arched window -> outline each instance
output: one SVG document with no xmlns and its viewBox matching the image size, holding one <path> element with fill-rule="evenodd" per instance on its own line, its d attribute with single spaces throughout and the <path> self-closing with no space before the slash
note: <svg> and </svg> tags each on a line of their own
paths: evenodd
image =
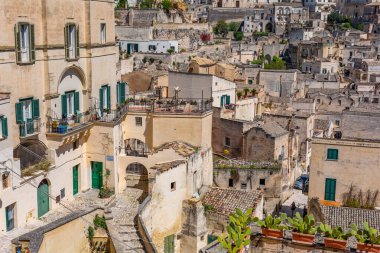
<svg viewBox="0 0 380 253">
<path fill-rule="evenodd" d="M 131 173 L 143 175 L 147 175 L 148 173 L 148 172 L 145 166 L 139 163 L 132 163 L 128 165 L 126 169 L 126 173 Z"/>
</svg>

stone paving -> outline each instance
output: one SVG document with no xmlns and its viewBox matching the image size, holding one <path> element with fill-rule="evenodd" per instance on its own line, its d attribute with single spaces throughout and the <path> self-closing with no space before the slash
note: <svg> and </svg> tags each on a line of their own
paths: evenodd
<svg viewBox="0 0 380 253">
<path fill-rule="evenodd" d="M 302 216 L 305 205 L 307 207 L 308 200 L 308 196 L 305 194 L 303 194 L 301 190 L 299 190 L 293 189 L 293 192 L 291 196 L 283 203 L 282 208 L 280 212 L 286 213 L 288 216 L 292 217 L 292 215 L 299 211 Z M 296 208 L 292 213 L 291 206 L 294 201 Z"/>
<path fill-rule="evenodd" d="M 144 194 L 142 190 L 133 188 L 127 188 L 124 192 L 117 196 L 114 202 L 110 207 L 105 210 L 105 215 L 110 234 L 117 252 L 134 253 L 141 253 L 145 252 L 142 242 L 137 230 L 137 219 L 139 204 L 139 200 L 142 196 Z"/>
<path fill-rule="evenodd" d="M 107 199 L 98 199 L 98 190 L 90 190 L 83 193 L 79 193 L 74 200 L 69 202 L 67 201 L 61 202 L 71 210 L 69 210 L 61 205 L 57 208 L 48 212 L 47 214 L 43 216 L 38 220 L 34 220 L 29 223 L 24 227 L 17 228 L 11 231 L 6 233 L 6 235 L 0 235 L 0 253 L 11 253 L 12 251 L 11 247 L 12 247 L 11 241 L 16 238 L 41 226 L 46 225 L 58 219 L 68 215 L 73 211 L 84 211 L 98 207 L 104 207 L 112 201 L 114 197 Z"/>
</svg>

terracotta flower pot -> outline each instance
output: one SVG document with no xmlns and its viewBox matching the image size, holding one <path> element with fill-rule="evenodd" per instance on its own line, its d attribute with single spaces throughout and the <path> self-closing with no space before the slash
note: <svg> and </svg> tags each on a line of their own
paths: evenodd
<svg viewBox="0 0 380 253">
<path fill-rule="evenodd" d="M 314 235 L 300 233 L 294 232 L 292 234 L 292 241 L 300 242 L 306 244 L 310 245 L 313 244 L 314 240 Z"/>
<path fill-rule="evenodd" d="M 283 231 L 279 230 L 266 228 L 262 228 L 262 234 L 266 237 L 278 238 L 282 238 L 283 236 Z"/>
<path fill-rule="evenodd" d="M 347 241 L 346 240 L 342 240 L 330 238 L 324 238 L 324 242 L 326 247 L 331 248 L 343 250 L 347 249 L 346 248 Z"/>
<path fill-rule="evenodd" d="M 372 244 L 357 243 L 357 250 L 363 252 L 369 252 L 380 253 L 380 245 Z"/>
</svg>

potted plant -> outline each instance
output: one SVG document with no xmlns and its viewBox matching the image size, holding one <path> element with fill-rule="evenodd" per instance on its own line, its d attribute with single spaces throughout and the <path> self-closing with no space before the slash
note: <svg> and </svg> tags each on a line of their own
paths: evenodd
<svg viewBox="0 0 380 253">
<path fill-rule="evenodd" d="M 369 226 L 368 222 L 364 222 L 363 225 L 363 229 L 358 229 L 355 224 L 351 224 L 350 232 L 350 235 L 355 236 L 358 242 L 357 245 L 357 250 L 359 251 L 380 253 L 380 235 L 379 235 L 377 230 Z"/>
<path fill-rule="evenodd" d="M 249 225 L 253 220 L 252 216 L 251 216 L 253 209 L 251 208 L 244 212 L 239 209 L 236 209 L 236 212 L 229 216 L 229 223 L 227 229 L 227 235 L 223 234 L 224 235 L 218 237 L 218 240 L 222 247 L 227 250 L 228 253 L 244 253 L 245 247 L 249 246 L 251 241 L 250 238 L 251 233 L 251 229 Z"/>
<path fill-rule="evenodd" d="M 249 88 L 245 88 L 243 89 L 244 93 L 244 97 L 247 97 L 248 96 Z"/>
<path fill-rule="evenodd" d="M 343 250 L 347 249 L 346 248 L 347 241 L 346 241 L 349 236 L 350 235 L 346 234 L 340 226 L 337 226 L 333 228 L 330 225 L 322 223 L 316 230 L 324 236 L 324 242 L 326 247 L 331 248 Z"/>
<path fill-rule="evenodd" d="M 252 96 L 255 96 L 257 93 L 256 89 L 252 89 L 251 92 Z"/>
<path fill-rule="evenodd" d="M 242 96 L 242 92 L 240 91 L 236 93 L 238 94 L 237 95 L 237 96 L 239 100 Z"/>
<path fill-rule="evenodd" d="M 293 236 L 292 240 L 297 242 L 301 242 L 309 245 L 313 244 L 314 240 L 314 235 L 316 231 L 315 220 L 313 215 L 306 215 L 303 219 L 299 212 L 297 212 L 294 218 L 292 218 L 288 217 L 288 221 L 291 225 L 293 230 Z"/>
<path fill-rule="evenodd" d="M 262 228 L 262 234 L 267 237 L 278 238 L 282 238 L 283 236 L 283 231 L 289 227 L 283 223 L 286 220 L 287 216 L 285 213 L 281 213 L 280 217 L 273 217 L 270 215 L 266 216 L 264 220 L 259 220 L 257 219 L 259 218 L 255 217 L 254 221 L 256 221 L 258 225 Z"/>
</svg>

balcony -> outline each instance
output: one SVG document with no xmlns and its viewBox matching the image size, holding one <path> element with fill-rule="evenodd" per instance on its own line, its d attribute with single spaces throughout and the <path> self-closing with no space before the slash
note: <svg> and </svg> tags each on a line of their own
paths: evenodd
<svg viewBox="0 0 380 253">
<path fill-rule="evenodd" d="M 80 114 L 73 115 L 70 117 L 66 118 L 62 118 L 60 119 L 48 117 L 46 125 L 46 131 L 47 135 L 55 136 L 60 135 L 67 135 L 73 133 L 80 132 L 87 129 L 90 125 L 91 126 L 93 121 L 97 119 L 97 115 L 95 114 L 88 113 L 82 114 L 84 113 L 78 113 Z"/>
<path fill-rule="evenodd" d="M 40 124 L 41 126 L 40 119 L 38 118 L 36 119 L 27 119 L 26 122 L 24 122 L 18 123 L 19 129 L 19 136 L 22 138 L 34 135 L 39 133 L 40 131 Z"/>
</svg>

